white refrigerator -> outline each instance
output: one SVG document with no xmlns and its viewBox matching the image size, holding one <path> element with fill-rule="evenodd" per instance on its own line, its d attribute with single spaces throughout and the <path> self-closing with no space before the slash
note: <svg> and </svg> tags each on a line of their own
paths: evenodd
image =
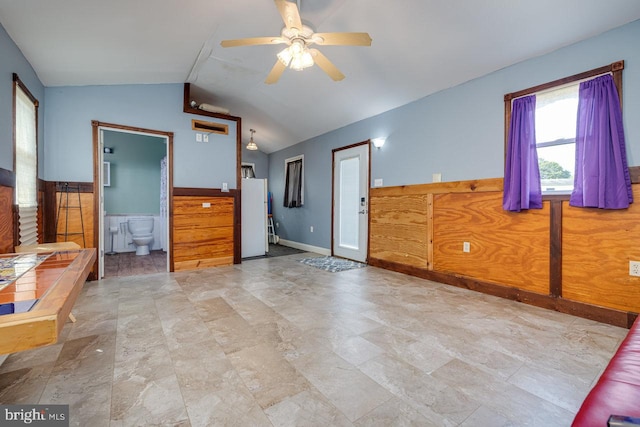
<svg viewBox="0 0 640 427">
<path fill-rule="evenodd" d="M 259 256 L 263 256 L 268 250 L 267 221 L 267 179 L 243 179 L 241 193 L 241 223 L 242 231 L 241 246 L 242 244 L 241 254 L 242 258 Z"/>
</svg>

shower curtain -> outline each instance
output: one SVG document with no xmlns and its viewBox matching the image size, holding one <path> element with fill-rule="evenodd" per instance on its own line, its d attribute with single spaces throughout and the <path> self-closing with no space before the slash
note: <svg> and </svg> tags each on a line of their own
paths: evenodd
<svg viewBox="0 0 640 427">
<path fill-rule="evenodd" d="M 162 231 L 160 234 L 160 240 L 161 246 L 163 251 L 167 252 L 167 238 L 166 234 L 168 214 L 167 212 L 168 208 L 168 200 L 167 165 L 167 157 L 165 156 L 161 161 L 161 173 L 160 196 L 160 222 L 162 227 Z"/>
</svg>

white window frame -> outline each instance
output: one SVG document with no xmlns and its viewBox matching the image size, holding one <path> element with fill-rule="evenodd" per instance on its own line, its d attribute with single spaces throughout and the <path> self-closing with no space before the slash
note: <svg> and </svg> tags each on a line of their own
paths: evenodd
<svg viewBox="0 0 640 427">
<path fill-rule="evenodd" d="M 15 202 L 18 207 L 18 224 L 14 225 L 18 228 L 18 245 L 33 245 L 38 243 L 38 226 L 37 222 L 38 200 L 37 180 L 38 176 L 38 101 L 19 78 L 17 74 L 13 74 L 14 88 L 14 172 L 16 177 L 15 192 Z M 29 129 L 21 125 L 22 120 L 21 115 L 24 110 L 23 106 L 19 109 L 19 105 L 25 106 L 28 99 L 29 109 L 33 108 L 32 115 L 33 127 Z M 28 145 L 26 149 L 20 145 L 24 143 Z M 27 169 L 29 173 L 25 174 L 23 169 Z"/>
<path fill-rule="evenodd" d="M 289 163 L 297 161 L 302 159 L 301 188 L 301 206 L 304 206 L 305 178 L 305 169 L 304 154 L 299 155 L 285 159 L 284 172 L 284 180 L 286 186 L 286 179 L 288 167 Z"/>
<path fill-rule="evenodd" d="M 575 132 L 572 138 L 564 139 L 560 139 L 549 141 L 536 141 L 536 148 L 538 156 L 538 164 L 540 167 L 540 161 L 541 157 L 539 149 L 544 148 L 561 146 L 562 145 L 572 145 L 575 147 L 576 141 Z M 584 79 L 582 80 L 578 80 L 567 84 L 555 86 L 551 88 L 533 93 L 536 95 L 536 99 L 541 95 L 552 92 L 561 90 L 573 86 L 577 86 L 576 90 L 578 89 L 581 82 L 588 79 Z M 573 190 L 573 181 L 571 184 L 571 189 L 560 190 L 545 188 L 542 177 L 541 176 L 542 195 L 563 194 L 570 194 Z M 573 124 L 574 128 L 577 121 L 577 113 Z M 575 162 L 575 149 L 574 150 L 574 157 L 570 160 Z M 536 120 L 536 126 L 538 125 L 537 118 Z M 575 174 L 575 169 L 572 173 Z M 537 104 L 536 109 L 537 111 Z"/>
<path fill-rule="evenodd" d="M 254 174 L 254 178 L 256 175 L 256 170 L 255 163 L 245 162 L 241 162 L 241 167 L 250 166 L 252 169 Z"/>
</svg>

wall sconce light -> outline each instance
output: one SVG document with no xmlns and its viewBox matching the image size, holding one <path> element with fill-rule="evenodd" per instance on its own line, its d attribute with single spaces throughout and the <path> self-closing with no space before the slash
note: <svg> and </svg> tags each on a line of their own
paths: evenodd
<svg viewBox="0 0 640 427">
<path fill-rule="evenodd" d="M 103 152 L 106 154 L 113 154 L 113 148 L 108 147 L 104 147 Z"/>
<path fill-rule="evenodd" d="M 376 138 L 371 140 L 375 148 L 379 149 L 385 144 L 386 140 L 386 138 Z"/>
</svg>

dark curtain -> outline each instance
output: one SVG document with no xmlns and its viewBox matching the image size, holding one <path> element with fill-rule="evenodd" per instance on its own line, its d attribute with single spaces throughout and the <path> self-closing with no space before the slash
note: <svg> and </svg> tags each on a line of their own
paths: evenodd
<svg viewBox="0 0 640 427">
<path fill-rule="evenodd" d="M 581 207 L 592 207 L 606 209 L 626 209 L 633 200 L 631 182 L 627 164 L 626 151 L 619 96 L 611 75 L 604 75 L 580 84 L 576 138 L 576 161 L 574 186 L 569 205 Z"/>
<path fill-rule="evenodd" d="M 513 100 L 508 140 L 506 164 L 505 168 L 503 202 L 503 209 L 516 212 L 528 209 L 542 209 L 542 195 L 535 134 L 535 114 L 536 102 L 535 95 L 531 95 Z"/>
<path fill-rule="evenodd" d="M 241 172 L 242 178 L 255 178 L 254 168 L 250 165 L 242 165 L 241 168 Z"/>
<path fill-rule="evenodd" d="M 287 163 L 285 182 L 284 207 L 293 208 L 302 206 L 302 159 L 292 161 Z"/>
</svg>

